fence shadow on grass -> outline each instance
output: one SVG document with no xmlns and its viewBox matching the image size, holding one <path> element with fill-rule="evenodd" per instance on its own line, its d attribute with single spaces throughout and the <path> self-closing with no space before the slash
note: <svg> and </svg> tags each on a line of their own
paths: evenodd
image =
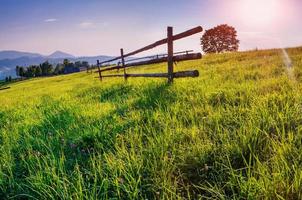
<svg viewBox="0 0 302 200">
<path fill-rule="evenodd" d="M 132 127 L 136 126 L 149 118 L 156 109 L 165 109 L 173 105 L 175 98 L 173 93 L 169 85 L 161 83 L 157 84 L 152 83 L 141 90 L 133 88 L 131 85 L 117 85 L 111 90 L 96 90 L 94 96 L 99 95 L 100 102 L 105 103 L 107 102 L 115 104 L 116 108 L 99 119 L 87 119 L 83 116 L 77 115 L 79 110 L 64 106 L 61 102 L 56 100 L 49 96 L 44 97 L 40 104 L 45 106 L 41 109 L 42 117 L 41 122 L 19 131 L 20 135 L 20 144 L 13 149 L 13 156 L 16 160 L 14 166 L 12 174 L 19 179 L 19 183 L 25 184 L 30 171 L 34 170 L 40 173 L 44 176 L 49 176 L 43 173 L 43 168 L 51 166 L 57 168 L 62 167 L 66 174 L 71 176 L 77 164 L 82 168 L 89 170 L 89 159 L 95 155 L 103 155 L 104 153 L 115 152 L 116 140 L 117 136 L 121 134 L 126 134 Z M 144 112 L 141 118 L 131 118 L 131 112 Z M 33 193 L 25 188 L 19 188 L 18 193 Z M 64 165 L 59 165 L 59 158 L 64 154 Z M 35 163 L 49 157 L 44 164 L 41 161 L 41 166 L 36 165 Z M 136 100 L 132 103 L 127 101 L 133 95 Z M 51 158 L 57 158 L 58 160 L 54 161 L 48 160 Z M 150 123 L 156 125 L 156 120 Z M 23 156 L 29 158 L 24 161 Z M 158 129 L 160 133 L 160 127 L 154 127 Z M 22 144 L 26 141 L 26 146 Z M 87 98 L 93 98 L 88 95 Z"/>
<path fill-rule="evenodd" d="M 154 110 L 158 108 L 168 107 L 173 106 L 173 102 L 175 101 L 175 94 L 173 94 L 172 90 L 169 89 L 171 88 L 168 84 L 164 83 L 161 83 L 163 84 L 157 84 L 155 85 L 153 84 L 147 87 L 142 91 L 142 95 L 141 98 L 136 101 L 133 106 L 136 109 L 145 110 L 143 111 L 150 110 Z"/>
</svg>

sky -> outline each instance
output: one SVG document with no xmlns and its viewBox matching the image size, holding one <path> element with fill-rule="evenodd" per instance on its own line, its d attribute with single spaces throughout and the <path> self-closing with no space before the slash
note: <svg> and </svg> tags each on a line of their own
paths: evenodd
<svg viewBox="0 0 302 200">
<path fill-rule="evenodd" d="M 148 0 L 45 0 L 0 0 L 0 50 L 14 50 L 38 53 L 48 55 L 57 50 L 63 51 L 78 56 L 111 55 L 119 55 L 119 48 L 124 48 L 125 53 L 132 51 L 166 37 L 167 26 L 173 26 L 175 34 L 200 25 L 206 30 L 221 24 L 228 24 L 236 28 L 240 42 L 240 50 L 244 50 L 302 46 L 302 28 L 301 24 L 302 14 L 302 0 Z M 175 51 L 190 50 L 201 51 L 200 40 L 202 33 L 175 42 Z M 166 45 L 143 54 L 161 53 L 166 51 Z"/>
</svg>

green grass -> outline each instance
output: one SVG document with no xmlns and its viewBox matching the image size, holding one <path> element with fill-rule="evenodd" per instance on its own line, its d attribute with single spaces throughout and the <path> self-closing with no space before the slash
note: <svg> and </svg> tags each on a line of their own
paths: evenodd
<svg viewBox="0 0 302 200">
<path fill-rule="evenodd" d="M 302 48 L 288 49 L 289 56 L 293 61 L 293 76 L 291 76 L 283 63 L 280 50 L 259 51 L 205 56 L 202 60 L 177 63 L 176 70 L 199 69 L 200 78 L 177 79 L 173 85 L 167 85 L 165 79 L 129 78 L 126 84 L 122 78 L 108 78 L 102 82 L 94 78 L 97 74 L 80 73 L 69 75 L 46 78 L 38 78 L 10 84 L 11 89 L 0 92 L 0 199 L 189 199 L 302 199 L 302 60 Z M 166 64 L 161 64 L 141 68 L 128 69 L 132 72 L 155 72 L 166 71 Z"/>
</svg>

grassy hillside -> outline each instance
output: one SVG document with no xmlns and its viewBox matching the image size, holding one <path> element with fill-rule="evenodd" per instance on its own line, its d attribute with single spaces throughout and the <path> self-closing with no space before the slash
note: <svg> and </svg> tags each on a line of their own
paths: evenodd
<svg viewBox="0 0 302 200">
<path fill-rule="evenodd" d="M 147 79 L 141 78 L 129 79 L 126 84 L 123 79 L 106 79 L 102 82 L 94 78 L 95 74 L 80 73 L 71 75 L 28 80 L 9 85 L 12 89 L 0 91 L 0 198 L 31 199 L 196 199 L 200 198 L 227 199 L 302 199 L 302 193 L 302 67 L 302 48 L 288 49 L 289 56 L 293 62 L 292 68 L 287 68 L 283 61 L 281 50 L 259 51 L 205 56 L 202 60 L 177 63 L 176 70 L 198 69 L 201 77 L 193 79 L 177 79 L 172 86 L 168 86 L 165 79 Z M 165 63 L 141 69 L 128 70 L 133 72 L 144 71 L 149 72 L 166 71 Z"/>
</svg>

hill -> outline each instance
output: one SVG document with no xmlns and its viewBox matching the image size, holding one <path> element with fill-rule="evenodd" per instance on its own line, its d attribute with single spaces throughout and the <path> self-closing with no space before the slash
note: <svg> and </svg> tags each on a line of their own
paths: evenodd
<svg viewBox="0 0 302 200">
<path fill-rule="evenodd" d="M 74 58 L 76 57 L 72 55 L 61 51 L 55 51 L 55 52 L 51 54 L 48 56 L 46 57 L 49 58 L 63 58 L 61 59 L 70 58 Z"/>
<path fill-rule="evenodd" d="M 42 56 L 41 54 L 33 53 L 24 52 L 16 51 L 0 51 L 0 60 L 7 59 L 14 59 L 22 57 L 38 57 Z"/>
<path fill-rule="evenodd" d="M 199 69 L 200 77 L 193 79 L 177 79 L 173 85 L 169 86 L 164 79 L 129 78 L 125 83 L 123 79 L 109 78 L 101 82 L 95 78 L 96 74 L 81 73 L 47 78 L 38 78 L 10 84 L 11 89 L 0 91 L 0 196 L 5 199 L 11 198 L 62 199 L 258 199 L 302 199 L 302 114 L 302 48 L 286 49 L 292 61 L 292 66 L 284 64 L 282 50 L 256 51 L 215 55 L 208 55 L 200 60 L 177 63 L 176 70 Z M 133 72 L 157 72 L 166 71 L 166 64 L 158 64 L 142 68 L 135 68 L 127 70 Z"/>
<path fill-rule="evenodd" d="M 63 63 L 64 58 L 68 59 L 73 62 L 78 61 L 86 61 L 90 63 L 91 64 L 96 64 L 97 59 L 101 61 L 108 60 L 114 57 L 110 56 L 103 55 L 95 56 L 88 56 L 76 57 L 70 54 L 61 51 L 57 51 L 47 56 L 39 54 L 33 53 L 14 51 L 0 51 L 0 80 L 4 80 L 6 76 L 9 76 L 16 77 L 15 69 L 16 65 L 23 66 L 37 65 L 46 61 L 49 61 L 50 63 L 55 65 L 59 63 Z"/>
</svg>

